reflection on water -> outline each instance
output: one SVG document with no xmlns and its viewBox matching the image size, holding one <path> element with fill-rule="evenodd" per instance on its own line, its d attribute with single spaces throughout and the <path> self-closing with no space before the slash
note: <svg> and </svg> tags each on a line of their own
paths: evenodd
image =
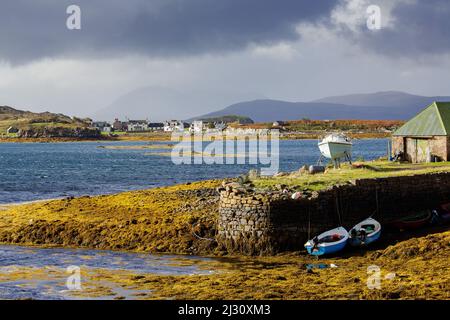
<svg viewBox="0 0 450 320">
<path fill-rule="evenodd" d="M 79 266 L 81 270 L 95 277 L 100 270 L 103 277 L 109 273 L 126 272 L 136 274 L 180 275 L 201 274 L 210 274 L 212 270 L 206 270 L 197 264 L 201 262 L 206 262 L 211 259 L 199 257 L 166 255 L 158 255 L 109 251 L 73 249 L 50 248 L 46 249 L 15 246 L 0 246 L 0 299 L 71 299 L 76 298 L 67 290 L 66 283 L 67 277 L 71 275 L 65 271 L 68 266 Z M 115 296 L 130 297 L 138 295 L 137 291 L 114 287 L 109 289 L 112 293 L 107 296 L 101 296 L 96 298 L 110 298 Z M 108 281 L 96 281 L 93 286 L 108 287 Z"/>
</svg>

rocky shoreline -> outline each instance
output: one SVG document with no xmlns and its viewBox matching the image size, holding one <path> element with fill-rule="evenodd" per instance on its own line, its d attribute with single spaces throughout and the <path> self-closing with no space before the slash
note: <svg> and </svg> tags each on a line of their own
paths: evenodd
<svg viewBox="0 0 450 320">
<path fill-rule="evenodd" d="M 156 253 L 160 252 L 182 254 L 213 254 L 218 247 L 214 241 L 203 240 L 200 238 L 214 238 L 219 198 L 216 188 L 220 185 L 220 181 L 205 181 L 176 186 L 121 193 L 116 195 L 88 196 L 36 202 L 20 205 L 8 206 L 0 210 L 0 243 L 28 245 L 74 247 L 152 252 Z"/>
<path fill-rule="evenodd" d="M 209 256 L 222 257 L 219 265 L 208 261 L 208 268 L 217 270 L 211 275 L 167 276 L 150 274 L 140 275 L 129 273 L 108 274 L 108 280 L 120 287 L 146 291 L 150 293 L 140 295 L 141 299 L 396 299 L 449 299 L 450 267 L 447 262 L 450 257 L 450 232 L 447 227 L 439 230 L 430 230 L 431 235 L 403 235 L 403 239 L 382 242 L 368 250 L 346 252 L 339 256 L 319 260 L 322 265 L 336 265 L 338 268 L 308 269 L 308 265 L 316 265 L 318 261 L 302 252 L 287 252 L 273 256 L 259 257 L 232 256 L 214 240 L 218 232 L 217 227 L 220 192 L 246 192 L 237 184 L 223 185 L 221 181 L 204 181 L 179 185 L 110 195 L 49 200 L 17 205 L 4 206 L 0 211 L 0 243 L 31 246 L 106 249 L 143 252 Z M 384 281 L 382 290 L 372 290 L 367 287 L 367 268 L 372 265 L 380 266 L 383 275 L 396 274 L 392 281 Z M 89 281 L 99 280 L 93 276 Z"/>
</svg>

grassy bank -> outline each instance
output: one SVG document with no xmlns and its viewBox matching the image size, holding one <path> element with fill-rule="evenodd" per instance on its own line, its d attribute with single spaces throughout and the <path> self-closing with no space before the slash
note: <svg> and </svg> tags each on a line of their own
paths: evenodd
<svg viewBox="0 0 450 320">
<path fill-rule="evenodd" d="M 356 179 L 369 179 L 387 177 L 412 175 L 429 173 L 446 172 L 450 171 L 450 163 L 446 162 L 434 163 L 426 163 L 416 164 L 381 161 L 373 161 L 369 162 L 357 162 L 352 165 L 345 164 L 339 169 L 328 168 L 325 173 L 321 173 L 313 175 L 309 174 L 303 170 L 287 173 L 282 173 L 278 176 L 274 177 L 262 177 L 255 180 L 253 182 L 257 188 L 270 189 L 282 185 L 300 190 L 306 189 L 311 190 L 320 190 L 338 184 L 344 184 Z"/>
</svg>

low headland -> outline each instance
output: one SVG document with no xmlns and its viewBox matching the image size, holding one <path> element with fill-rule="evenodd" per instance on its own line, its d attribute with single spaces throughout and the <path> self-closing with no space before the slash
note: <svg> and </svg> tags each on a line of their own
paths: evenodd
<svg viewBox="0 0 450 320">
<path fill-rule="evenodd" d="M 135 131 L 126 131 L 114 130 L 109 123 L 108 131 L 101 131 L 106 128 L 98 128 L 92 119 L 72 117 L 48 112 L 36 113 L 20 110 L 6 106 L 0 106 L 0 142 L 29 143 L 35 142 L 43 143 L 91 141 L 171 141 L 171 132 L 167 132 L 160 126 L 157 130 Z M 291 121 L 277 121 L 273 123 L 244 121 L 238 116 L 225 116 L 218 118 L 204 119 L 212 125 L 218 121 L 221 125 L 220 133 L 225 129 L 239 129 L 254 132 L 263 129 L 277 129 L 280 133 L 280 139 L 290 140 L 299 139 L 317 139 L 329 131 L 341 131 L 353 139 L 386 138 L 396 129 L 404 123 L 402 121 L 392 120 L 314 120 L 306 119 Z M 208 137 L 195 137 L 199 139 L 208 139 Z M 207 127 L 202 133 L 209 132 Z M 186 133 L 189 128 L 185 127 Z"/>
<path fill-rule="evenodd" d="M 0 242 L 4 244 L 15 244 L 31 246 L 107 249 L 155 253 L 166 253 L 220 257 L 222 267 L 212 274 L 191 276 L 174 276 L 119 274 L 111 279 L 124 288 L 135 287 L 152 290 L 152 294 L 141 298 L 214 299 L 449 299 L 449 277 L 450 233 L 447 226 L 431 227 L 418 233 L 404 232 L 390 237 L 369 249 L 348 251 L 337 257 L 330 257 L 317 261 L 302 251 L 286 252 L 271 256 L 261 256 L 247 257 L 228 253 L 225 247 L 216 242 L 219 196 L 218 189 L 223 185 L 222 181 L 214 180 L 108 195 L 42 201 L 20 205 L 5 205 L 0 208 Z M 282 188 L 292 191 L 313 192 L 356 179 L 373 179 L 387 177 L 450 172 L 450 163 L 416 164 L 402 164 L 383 161 L 372 161 L 343 166 L 340 170 L 329 169 L 323 174 L 311 175 L 301 169 L 297 172 L 283 173 L 275 177 L 246 177 L 253 188 L 270 191 Z M 382 280 L 382 290 L 370 290 L 366 284 L 368 277 L 367 267 L 373 265 L 379 266 L 383 276 L 396 274 L 391 280 Z M 305 266 L 318 263 L 337 266 L 337 268 L 309 268 Z M 232 179 L 236 184 L 241 179 Z M 223 262 L 229 266 L 224 269 Z"/>
</svg>

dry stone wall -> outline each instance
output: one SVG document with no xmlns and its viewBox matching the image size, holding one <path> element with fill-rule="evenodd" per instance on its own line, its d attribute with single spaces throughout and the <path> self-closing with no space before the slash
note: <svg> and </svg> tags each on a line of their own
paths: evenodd
<svg viewBox="0 0 450 320">
<path fill-rule="evenodd" d="M 355 224 L 372 215 L 383 224 L 390 220 L 406 216 L 415 211 L 427 208 L 431 208 L 441 203 L 450 201 L 450 173 L 437 173 L 433 174 L 357 180 L 317 192 L 306 194 L 297 200 L 293 200 L 290 193 L 278 192 L 258 192 L 234 183 L 225 186 L 219 189 L 220 195 L 218 228 L 217 241 L 230 253 L 257 255 L 275 254 L 282 251 L 297 250 L 302 250 L 304 243 L 310 236 L 341 225 L 349 229 Z"/>
</svg>

